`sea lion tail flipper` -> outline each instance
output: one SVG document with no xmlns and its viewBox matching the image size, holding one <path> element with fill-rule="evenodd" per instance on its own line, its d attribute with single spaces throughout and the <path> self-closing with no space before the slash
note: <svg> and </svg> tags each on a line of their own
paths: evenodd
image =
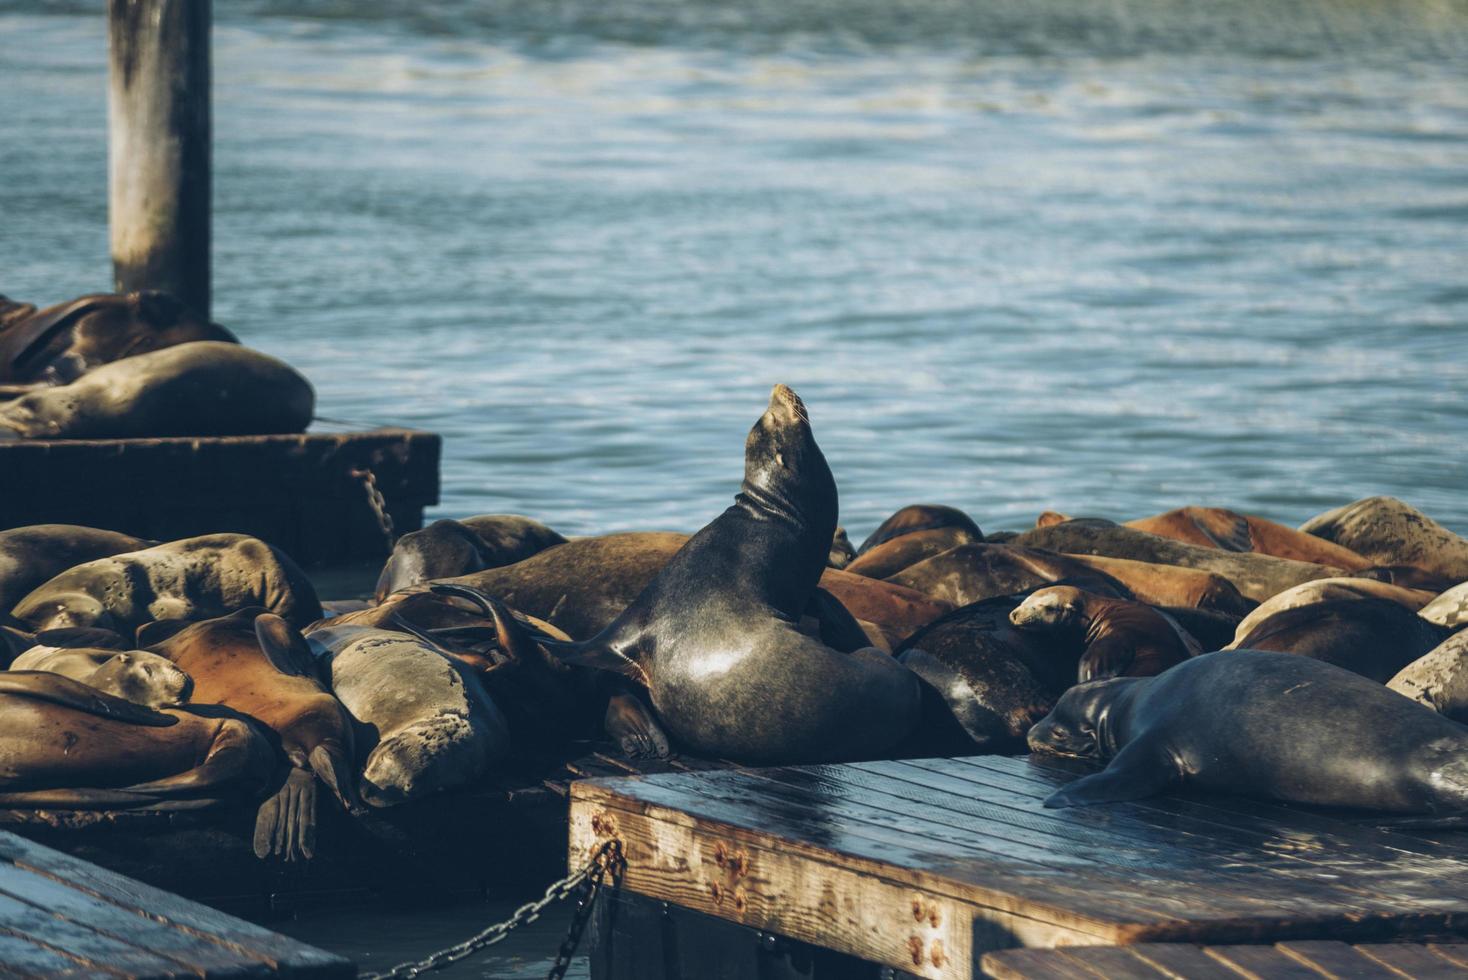
<svg viewBox="0 0 1468 980">
<path fill-rule="evenodd" d="M 91 714 L 131 724 L 159 727 L 171 726 L 178 722 L 176 717 L 103 692 L 86 684 L 61 675 L 45 671 L 0 671 L 0 695 L 8 694 L 54 703 Z"/>
<path fill-rule="evenodd" d="M 292 768 L 284 783 L 276 793 L 262 803 L 258 811 L 253 840 L 254 852 L 258 858 L 264 859 L 273 855 L 288 861 L 311 858 L 314 854 L 316 827 L 316 775 L 309 770 Z"/>
<path fill-rule="evenodd" d="M 610 698 L 604 722 L 606 734 L 619 743 L 624 754 L 631 758 L 666 758 L 671 755 L 671 748 L 665 732 L 642 701 L 631 693 L 618 693 Z"/>
<path fill-rule="evenodd" d="M 331 743 L 324 743 L 312 749 L 308 756 L 311 768 L 348 812 L 359 816 L 366 809 L 357 794 L 355 774 L 349 755 L 341 746 Z"/>
<path fill-rule="evenodd" d="M 1043 803 L 1048 809 L 1137 800 L 1160 794 L 1180 780 L 1180 774 L 1175 767 L 1146 749 L 1144 743 L 1133 742 L 1125 747 L 1102 772 L 1086 776 L 1069 784 L 1048 797 Z"/>
</svg>

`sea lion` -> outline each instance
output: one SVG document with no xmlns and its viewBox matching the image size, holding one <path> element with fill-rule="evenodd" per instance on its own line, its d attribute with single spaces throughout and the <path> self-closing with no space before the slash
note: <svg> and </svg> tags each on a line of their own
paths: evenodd
<svg viewBox="0 0 1468 980">
<path fill-rule="evenodd" d="M 1442 526 L 1420 511 L 1398 499 L 1386 495 L 1363 499 L 1318 515 L 1300 526 L 1300 530 L 1345 547 L 1380 565 L 1413 565 L 1453 582 L 1468 580 L 1468 540 Z"/>
<path fill-rule="evenodd" d="M 1250 553 L 1237 553 L 1193 545 L 1130 528 L 1104 525 L 1085 521 L 1070 521 L 1023 533 L 1014 539 L 1013 544 L 1073 555 L 1097 555 L 1188 567 L 1214 572 L 1228 579 L 1247 597 L 1260 601 L 1304 581 L 1339 576 L 1340 570 L 1333 567 Z"/>
<path fill-rule="evenodd" d="M 857 552 L 859 556 L 899 536 L 920 531 L 942 528 L 958 529 L 968 533 L 970 542 L 984 541 L 984 535 L 976 523 L 964 512 L 952 506 L 923 504 L 903 507 L 883 521 L 864 541 Z"/>
<path fill-rule="evenodd" d="M 910 532 L 891 539 L 870 549 L 853 560 L 844 570 L 878 579 L 885 579 L 924 560 L 943 553 L 955 547 L 972 543 L 977 540 L 965 528 L 943 527 Z"/>
<path fill-rule="evenodd" d="M 242 796 L 254 796 L 266 786 L 275 762 L 268 741 L 246 721 L 187 708 L 158 711 L 113 696 L 66 677 L 49 672 L 9 671 L 0 674 L 0 805 L 23 808 L 112 809 L 191 809 Z"/>
<path fill-rule="evenodd" d="M 1155 605 L 1173 607 L 1188 607 L 1239 616 L 1243 616 L 1258 604 L 1256 600 L 1245 597 L 1230 580 L 1221 575 L 1201 569 L 1129 559 L 1083 554 L 1070 554 L 1065 557 L 1111 577 L 1126 587 L 1135 599 Z"/>
<path fill-rule="evenodd" d="M 386 807 L 473 782 L 483 776 L 492 763 L 507 756 L 510 742 L 506 720 L 481 683 L 478 675 L 449 657 L 428 641 L 404 633 L 358 626 L 329 626 L 313 631 L 308 640 L 329 676 L 332 690 L 361 730 L 375 736 L 364 740 L 365 761 L 357 791 L 363 800 L 376 807 Z"/>
<path fill-rule="evenodd" d="M 1053 586 L 1035 591 L 1010 613 L 1010 622 L 1020 629 L 1049 634 L 1060 643 L 1082 651 L 1078 659 L 1077 680 L 1081 682 L 1119 676 L 1153 676 L 1204 652 L 1196 640 L 1171 618 L 1145 603 L 1097 595 L 1072 586 Z"/>
<path fill-rule="evenodd" d="M 685 543 L 631 606 L 596 638 L 554 650 L 569 661 L 614 669 L 645 685 L 661 723 L 684 745 L 711 756 L 766 762 L 821 761 L 869 757 L 887 750 L 911 731 L 920 717 L 921 691 L 916 675 L 873 647 L 843 653 L 801 633 L 795 625 L 817 591 L 836 524 L 837 490 L 828 465 L 813 436 L 804 404 L 787 386 L 777 385 L 746 441 L 744 481 L 733 505 Z"/>
<path fill-rule="evenodd" d="M 120 651 L 110 649 L 37 646 L 24 651 L 10 666 L 11 670 L 44 671 L 68 677 L 111 695 L 152 708 L 180 705 L 188 701 L 192 688 L 192 679 L 169 660 L 144 650 Z"/>
<path fill-rule="evenodd" d="M 222 705 L 258 721 L 275 733 L 290 768 L 277 792 L 262 804 L 257 814 L 253 845 L 260 858 L 274 854 L 289 860 L 314 856 L 317 812 L 316 776 L 352 813 L 361 809 L 355 790 L 353 728 L 344 708 L 317 680 L 315 663 L 304 638 L 281 617 L 256 608 L 193 624 L 153 623 L 143 630 L 140 641 L 187 673 L 194 680 L 193 703 Z"/>
<path fill-rule="evenodd" d="M 1267 652 L 1239 650 L 1198 656 L 1153 678 L 1116 678 L 1079 685 L 1062 696 L 1054 711 L 1029 732 L 1033 751 L 1110 761 L 1105 770 L 1070 783 L 1044 801 L 1051 808 L 1142 799 L 1181 785 L 1299 803 L 1412 814 L 1460 813 L 1468 808 L 1468 729 L 1356 674 L 1317 660 Z"/>
<path fill-rule="evenodd" d="M 1361 598 L 1378 598 L 1397 602 L 1410 611 L 1419 611 L 1432 597 L 1430 593 L 1407 589 L 1377 581 L 1350 577 L 1341 577 L 1311 581 L 1284 591 L 1261 604 L 1239 622 L 1235 636 L 1228 644 L 1228 649 L 1243 645 L 1241 641 L 1260 623 L 1277 612 L 1327 601 L 1337 601 Z"/>
<path fill-rule="evenodd" d="M 26 439 L 95 439 L 300 433 L 311 423 L 315 392 L 307 380 L 284 362 L 237 344 L 212 341 L 196 341 L 142 354 L 96 368 L 69 384 L 40 389 L 0 405 L 0 430 L 11 430 Z"/>
<path fill-rule="evenodd" d="M 1214 610 L 1152 604 L 1159 611 L 1179 625 L 1198 642 L 1203 651 L 1215 651 L 1223 648 L 1233 641 L 1241 616 Z"/>
<path fill-rule="evenodd" d="M 893 649 L 917 630 L 955 608 L 954 603 L 931 597 L 913 589 L 840 570 L 827 568 L 822 574 L 819 586 L 861 623 L 869 624 L 879 632 Z"/>
<path fill-rule="evenodd" d="M 1344 547 L 1269 520 L 1224 509 L 1190 506 L 1145 518 L 1125 522 L 1125 526 L 1192 544 L 1236 552 L 1248 552 L 1336 567 L 1348 571 L 1360 571 L 1374 563 Z"/>
<path fill-rule="evenodd" d="M 1388 688 L 1462 724 L 1468 724 L 1468 629 L 1451 635 L 1437 647 L 1409 664 L 1387 682 Z"/>
<path fill-rule="evenodd" d="M 844 527 L 838 526 L 834 534 L 827 564 L 830 568 L 843 569 L 856 557 L 856 551 L 850 540 Z"/>
<path fill-rule="evenodd" d="M 148 290 L 123 294 L 92 294 L 38 311 L 31 305 L 29 315 L 5 317 L 0 323 L 0 383 L 68 384 L 99 365 L 192 341 L 238 342 L 234 335 L 219 325 L 195 316 L 185 305 L 168 293 Z"/>
<path fill-rule="evenodd" d="M 1345 600 L 1326 600 L 1309 605 L 1282 610 L 1261 620 L 1236 642 L 1236 648 L 1287 653 L 1325 661 L 1384 684 L 1398 672 L 1439 645 L 1452 631 L 1428 622 L 1395 601 L 1374 597 L 1361 597 Z"/>
<path fill-rule="evenodd" d="M 156 620 L 196 620 L 219 616 L 256 605 L 283 617 L 293 625 L 303 626 L 321 617 L 321 607 L 309 579 L 283 552 L 257 539 L 241 534 L 225 533 L 185 539 L 80 564 L 38 586 L 15 606 L 12 614 L 38 631 L 71 626 L 99 626 L 130 634 L 142 625 Z"/>
<path fill-rule="evenodd" d="M 1092 591 L 1130 599 L 1132 594 L 1121 582 L 1072 558 L 1041 550 L 1000 544 L 973 543 L 959 546 L 915 564 L 889 577 L 887 582 L 916 590 L 929 596 L 961 607 L 993 597 L 1025 592 L 1063 580 L 1086 584 Z"/>
<path fill-rule="evenodd" d="M 1441 593 L 1419 610 L 1419 615 L 1428 621 L 1446 627 L 1457 628 L 1468 625 L 1468 581 Z"/>
<path fill-rule="evenodd" d="M 399 538 L 379 577 L 375 591 L 376 602 L 381 602 L 390 594 L 426 581 L 459 576 L 487 569 L 511 565 L 567 541 L 564 537 L 542 523 L 521 515 L 486 515 L 462 520 L 441 519 L 422 529 L 408 533 Z"/>
<path fill-rule="evenodd" d="M 70 568 L 93 560 L 149 547 L 158 543 L 112 531 L 66 524 L 42 524 L 0 531 L 0 614 L 10 611 L 28 594 L 47 581 Z"/>
</svg>

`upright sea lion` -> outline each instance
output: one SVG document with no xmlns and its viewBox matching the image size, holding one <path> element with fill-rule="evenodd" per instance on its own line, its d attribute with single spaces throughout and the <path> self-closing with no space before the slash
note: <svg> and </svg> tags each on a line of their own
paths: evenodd
<svg viewBox="0 0 1468 980">
<path fill-rule="evenodd" d="M 1128 598 L 1133 594 L 1118 580 L 1075 559 L 1037 549 L 985 543 L 972 543 L 953 548 L 892 575 L 885 581 L 915 590 L 961 607 L 993 597 L 1025 592 L 1063 580 L 1084 584 L 1093 591 Z"/>
<path fill-rule="evenodd" d="M 191 341 L 238 342 L 234 335 L 219 325 L 197 317 L 171 294 L 149 290 L 122 294 L 92 294 L 38 311 L 27 303 L 30 315 L 5 317 L 0 322 L 0 382 L 67 384 L 100 365 Z"/>
<path fill-rule="evenodd" d="M 1203 652 L 1196 640 L 1165 614 L 1144 603 L 1097 595 L 1072 586 L 1053 586 L 1035 591 L 1010 613 L 1010 622 L 1021 629 L 1047 633 L 1080 652 L 1077 676 L 1079 682 L 1119 676 L 1153 676 Z"/>
<path fill-rule="evenodd" d="M 1452 635 L 1431 651 L 1406 666 L 1387 682 L 1387 687 L 1462 724 L 1468 724 L 1468 629 Z"/>
<path fill-rule="evenodd" d="M 255 719 L 274 732 L 290 766 L 283 785 L 258 810 L 254 838 L 255 853 L 261 858 L 274 854 L 288 859 L 309 858 L 314 854 L 317 807 L 316 777 L 320 778 L 348 811 L 360 809 L 355 790 L 353 729 L 344 708 L 317 680 L 314 661 L 305 640 L 283 618 L 259 609 L 249 609 L 191 625 L 156 623 L 144 630 L 141 640 L 150 642 L 150 650 L 165 657 L 194 679 L 194 704 L 220 704 Z"/>
<path fill-rule="evenodd" d="M 1214 572 L 1230 580 L 1245 596 L 1260 601 L 1302 582 L 1339 575 L 1339 568 L 1250 553 L 1237 553 L 1192 545 L 1129 528 L 1099 525 L 1093 522 L 1070 521 L 1020 534 L 1012 544 L 1074 555 L 1097 555 L 1196 568 Z"/>
<path fill-rule="evenodd" d="M 1300 530 L 1345 547 L 1380 565 L 1413 565 L 1453 582 L 1468 581 L 1468 540 L 1442 526 L 1420 511 L 1395 498 L 1379 496 L 1363 499 L 1318 515 L 1301 525 Z"/>
<path fill-rule="evenodd" d="M 957 529 L 966 532 L 970 542 L 984 541 L 984 535 L 976 523 L 964 512 L 951 506 L 919 504 L 903 507 L 883 521 L 861 545 L 857 552 L 859 556 L 897 537 L 915 532 L 943 528 Z"/>
<path fill-rule="evenodd" d="M 884 579 L 924 560 L 943 553 L 955 547 L 980 541 L 964 528 L 944 527 L 911 532 L 891 539 L 866 551 L 850 563 L 845 570 L 873 578 Z"/>
<path fill-rule="evenodd" d="M 486 515 L 462 520 L 441 519 L 418 531 L 409 532 L 397 540 L 376 584 L 376 601 L 381 602 L 390 594 L 426 581 L 452 577 L 513 564 L 566 542 L 565 538 L 542 523 L 521 515 Z"/>
<path fill-rule="evenodd" d="M 1373 563 L 1347 548 L 1266 519 L 1220 508 L 1184 507 L 1154 516 L 1126 522 L 1125 526 L 1196 545 L 1236 552 L 1250 552 L 1357 571 L 1367 568 Z"/>
<path fill-rule="evenodd" d="M 1328 601 L 1278 611 L 1264 619 L 1236 641 L 1237 648 L 1288 653 L 1325 661 L 1384 684 L 1406 666 L 1429 652 L 1449 636 L 1450 630 L 1431 624 L 1395 601 L 1372 597 Z"/>
<path fill-rule="evenodd" d="M 255 796 L 266 784 L 274 765 L 274 755 L 265 738 L 246 721 L 187 709 L 154 710 L 117 698 L 61 675 L 47 672 L 9 671 L 0 674 L 0 805 L 24 808 L 115 809 L 139 808 L 158 809 L 195 808 L 238 796 Z"/>
<path fill-rule="evenodd" d="M 659 718 L 676 738 L 698 752 L 749 761 L 818 761 L 867 757 L 887 750 L 911 731 L 919 717 L 922 696 L 916 675 L 874 648 L 842 653 L 800 633 L 795 623 L 818 589 L 836 524 L 837 492 L 832 474 L 812 434 L 805 407 L 791 389 L 779 384 L 746 442 L 744 481 L 733 505 L 686 543 L 628 609 L 597 637 L 565 648 L 565 660 L 613 668 L 646 685 Z"/>
<path fill-rule="evenodd" d="M 1108 575 L 1129 589 L 1135 599 L 1155 605 L 1173 607 L 1187 607 L 1241 616 L 1255 607 L 1258 602 L 1244 596 L 1230 580 L 1221 575 L 1201 569 L 1129 559 L 1083 554 L 1072 554 L 1064 557 Z"/>
<path fill-rule="evenodd" d="M 122 651 L 109 649 L 36 646 L 22 653 L 10 666 L 11 670 L 44 671 L 68 677 L 111 695 L 152 708 L 180 705 L 188 701 L 192 688 L 189 676 L 165 658 L 144 650 Z"/>
<path fill-rule="evenodd" d="M 106 364 L 65 385 L 40 389 L 0 405 L 0 430 L 11 430 L 28 439 L 93 439 L 302 433 L 311 421 L 315 395 L 308 381 L 284 362 L 237 344 L 198 340 Z"/>
<path fill-rule="evenodd" d="M 66 524 L 42 524 L 0 531 L 0 613 L 9 612 L 28 594 L 47 581 L 70 568 L 93 560 L 149 547 L 157 543 L 112 531 Z"/>
<path fill-rule="evenodd" d="M 1441 593 L 1419 610 L 1419 615 L 1428 621 L 1438 625 L 1456 628 L 1468 625 L 1468 581 Z"/>
<path fill-rule="evenodd" d="M 1241 641 L 1260 623 L 1277 612 L 1327 601 L 1349 600 L 1359 598 L 1378 598 L 1397 602 L 1410 611 L 1418 611 L 1432 598 L 1431 594 L 1371 580 L 1349 577 L 1316 580 L 1299 585 L 1280 593 L 1261 604 L 1239 622 L 1235 636 L 1227 646 L 1231 648 L 1243 645 Z"/>
<path fill-rule="evenodd" d="M 80 564 L 42 584 L 17 604 L 12 614 L 38 631 L 73 626 L 99 626 L 131 635 L 140 625 L 157 620 L 195 620 L 220 616 L 248 607 L 262 607 L 299 627 L 321 618 L 321 607 L 309 579 L 282 551 L 247 535 L 227 533 L 185 539 Z"/>
<path fill-rule="evenodd" d="M 1030 732 L 1029 744 L 1034 751 L 1110 761 L 1105 770 L 1070 783 L 1044 802 L 1053 808 L 1143 799 L 1181 785 L 1299 803 L 1414 814 L 1461 813 L 1468 809 L 1468 729 L 1349 671 L 1310 658 L 1243 650 L 1202 655 L 1151 678 L 1117 678 L 1076 686 L 1064 695 L 1053 712 Z"/>
</svg>

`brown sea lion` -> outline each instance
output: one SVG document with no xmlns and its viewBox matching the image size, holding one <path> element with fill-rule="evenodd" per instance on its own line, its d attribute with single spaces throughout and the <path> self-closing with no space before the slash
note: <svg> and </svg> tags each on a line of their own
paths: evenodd
<svg viewBox="0 0 1468 980">
<path fill-rule="evenodd" d="M 964 512 L 952 506 L 921 504 L 903 507 L 887 518 L 864 541 L 858 549 L 858 556 L 863 555 L 874 548 L 900 536 L 916 532 L 941 528 L 951 528 L 965 531 L 969 536 L 969 542 L 984 541 L 984 535 L 976 523 Z"/>
<path fill-rule="evenodd" d="M 1445 640 L 1452 630 L 1430 623 L 1393 600 L 1372 597 L 1328 601 L 1279 611 L 1259 622 L 1237 642 L 1235 648 L 1289 653 L 1325 661 L 1384 684 L 1409 664 L 1427 654 Z"/>
<path fill-rule="evenodd" d="M 1238 553 L 1197 546 L 1126 527 L 1099 525 L 1093 522 L 1076 520 L 1028 531 L 1014 539 L 1013 544 L 1072 555 L 1097 555 L 1188 567 L 1214 572 L 1228 579 L 1247 597 L 1260 601 L 1304 581 L 1339 576 L 1340 570 L 1333 567 L 1250 553 Z"/>
<path fill-rule="evenodd" d="M 130 357 L 94 369 L 66 385 L 42 388 L 0 404 L 0 431 L 9 430 L 26 439 L 100 439 L 300 433 L 311 423 L 315 393 L 307 380 L 284 362 L 237 344 L 211 341 L 196 341 Z"/>
<path fill-rule="evenodd" d="M 1232 649 L 1261 622 L 1278 612 L 1321 602 L 1367 598 L 1379 598 L 1396 602 L 1416 613 L 1433 598 L 1431 593 L 1408 589 L 1372 580 L 1350 577 L 1339 577 L 1308 582 L 1284 591 L 1262 603 L 1239 622 L 1235 638 L 1227 645 Z"/>
<path fill-rule="evenodd" d="M 1236 552 L 1249 552 L 1337 567 L 1349 571 L 1358 571 L 1371 566 L 1372 562 L 1348 549 L 1273 521 L 1224 509 L 1189 506 L 1149 517 L 1125 522 L 1125 526 L 1196 545 Z"/>
<path fill-rule="evenodd" d="M 70 568 L 93 560 L 149 547 L 158 543 L 112 531 L 67 524 L 42 524 L 0 531 L 0 613 L 9 612 L 27 595 L 42 584 Z"/>
<path fill-rule="evenodd" d="M 314 661 L 304 638 L 278 616 L 259 609 L 245 609 L 231 615 L 185 626 L 159 640 L 180 624 L 155 623 L 143 631 L 142 641 L 150 641 L 149 649 L 174 663 L 194 680 L 194 704 L 220 704 L 255 719 L 275 733 L 291 769 L 277 792 L 259 808 L 254 835 L 254 852 L 262 858 L 272 854 L 291 859 L 312 857 L 315 845 L 317 798 L 315 778 L 319 777 L 348 811 L 361 810 L 355 787 L 353 728 L 344 708 L 317 679 Z"/>
<path fill-rule="evenodd" d="M 964 528 L 942 527 L 910 532 L 891 539 L 866 551 L 851 562 L 844 570 L 878 579 L 885 579 L 915 564 L 956 547 L 978 541 Z"/>
<path fill-rule="evenodd" d="M 973 543 L 959 546 L 915 564 L 886 579 L 888 583 L 909 588 L 959 607 L 1001 595 L 1013 595 L 1064 580 L 1078 584 L 1084 582 L 1094 591 L 1126 598 L 1132 593 L 1118 580 L 1073 558 L 1041 550 L 1002 544 Z"/>
<path fill-rule="evenodd" d="M 309 579 L 282 551 L 248 535 L 227 533 L 184 539 L 88 562 L 74 567 L 39 586 L 17 604 L 12 614 L 38 631 L 73 626 L 100 626 L 130 635 L 143 624 L 157 620 L 196 620 L 219 616 L 248 607 L 262 607 L 301 627 L 321 617 L 321 607 Z"/>
<path fill-rule="evenodd" d="M 242 796 L 253 797 L 263 790 L 274 767 L 274 754 L 264 736 L 248 722 L 191 708 L 157 711 L 101 692 L 77 681 L 49 672 L 9 671 L 0 674 L 0 805 L 21 808 L 117 809 L 139 808 L 160 809 L 195 808 Z"/>
<path fill-rule="evenodd" d="M 1442 526 L 1420 511 L 1395 498 L 1379 496 L 1363 499 L 1316 516 L 1301 525 L 1300 530 L 1355 551 L 1375 564 L 1416 566 L 1452 583 L 1468 580 L 1468 540 Z"/>
<path fill-rule="evenodd" d="M 376 601 L 381 602 L 390 594 L 430 580 L 448 578 L 513 564 L 566 542 L 566 538 L 540 522 L 520 515 L 484 515 L 460 520 L 443 519 L 399 538 L 379 577 L 375 591 Z"/>
<path fill-rule="evenodd" d="M 1154 676 L 1204 651 L 1194 638 L 1172 619 L 1145 603 L 1096 595 L 1072 586 L 1055 586 L 1034 591 L 1010 615 L 1010 622 L 1021 629 L 1047 633 L 1060 643 L 1081 649 L 1076 680 L 1080 682 L 1119 676 Z"/>
<path fill-rule="evenodd" d="M 232 333 L 219 325 L 197 317 L 170 294 L 150 290 L 137 292 L 88 295 L 38 311 L 31 305 L 29 315 L 0 317 L 0 383 L 68 384 L 100 365 L 192 341 L 238 342 Z"/>
<path fill-rule="evenodd" d="M 1190 607 L 1240 616 L 1245 615 L 1258 604 L 1255 600 L 1245 597 L 1230 580 L 1214 572 L 1174 565 L 1095 555 L 1073 554 L 1066 557 L 1112 577 L 1132 592 L 1132 598 L 1155 605 L 1173 607 Z"/>
<path fill-rule="evenodd" d="M 862 624 L 868 624 L 878 630 L 893 650 L 914 632 L 954 608 L 954 604 L 899 585 L 835 569 L 828 569 L 820 576 L 820 589 L 830 594 L 854 617 Z"/>
<path fill-rule="evenodd" d="M 111 695 L 152 708 L 175 706 L 188 702 L 193 684 L 189 676 L 164 657 L 142 650 L 121 651 L 112 649 L 35 646 L 21 653 L 10 666 L 11 670 L 45 671 L 65 676 Z"/>
</svg>

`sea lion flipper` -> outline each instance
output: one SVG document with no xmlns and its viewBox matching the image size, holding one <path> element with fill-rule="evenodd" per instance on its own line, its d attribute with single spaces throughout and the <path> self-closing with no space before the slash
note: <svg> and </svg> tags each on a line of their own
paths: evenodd
<svg viewBox="0 0 1468 980">
<path fill-rule="evenodd" d="M 820 640 L 827 646 L 844 653 L 849 653 L 868 646 L 872 643 L 852 613 L 829 591 L 817 587 L 806 606 L 805 614 L 815 617 L 819 623 Z"/>
<path fill-rule="evenodd" d="M 1252 533 L 1247 518 L 1233 511 L 1213 508 L 1189 508 L 1187 513 L 1202 534 L 1220 549 L 1235 552 L 1252 552 L 1254 548 Z"/>
<path fill-rule="evenodd" d="M 1160 759 L 1145 747 L 1145 742 L 1132 742 L 1125 746 L 1102 772 L 1086 776 L 1060 789 L 1043 801 L 1047 809 L 1137 800 L 1160 794 L 1181 779 L 1175 767 Z"/>
<path fill-rule="evenodd" d="M 76 710 L 126 723 L 156 727 L 164 727 L 176 724 L 178 718 L 106 693 L 76 680 L 46 671 L 0 671 L 0 694 L 27 697 L 62 705 Z"/>
<path fill-rule="evenodd" d="M 254 622 L 256 636 L 262 650 L 273 666 L 283 674 L 313 678 L 317 678 L 315 662 L 305 639 L 280 616 L 270 613 L 258 615 Z"/>
<path fill-rule="evenodd" d="M 1094 680 L 1123 676 L 1133 663 L 1136 653 L 1135 642 L 1124 636 L 1112 634 L 1089 645 L 1079 662 L 1077 682 L 1082 683 Z"/>
<path fill-rule="evenodd" d="M 332 742 L 324 742 L 311 750 L 307 758 L 311 768 L 348 812 L 359 815 L 365 810 L 357 795 L 355 773 L 349 753 L 342 747 Z"/>
<path fill-rule="evenodd" d="M 671 753 L 671 748 L 665 732 L 640 699 L 628 692 L 612 695 L 609 701 L 604 723 L 606 734 L 619 743 L 624 754 L 631 758 L 667 758 Z"/>
<path fill-rule="evenodd" d="M 300 858 L 308 859 L 314 854 L 316 802 L 316 775 L 309 770 L 293 768 L 278 792 L 262 803 L 258 811 L 253 840 L 254 853 L 261 859 L 274 855 L 290 861 Z"/>
</svg>

